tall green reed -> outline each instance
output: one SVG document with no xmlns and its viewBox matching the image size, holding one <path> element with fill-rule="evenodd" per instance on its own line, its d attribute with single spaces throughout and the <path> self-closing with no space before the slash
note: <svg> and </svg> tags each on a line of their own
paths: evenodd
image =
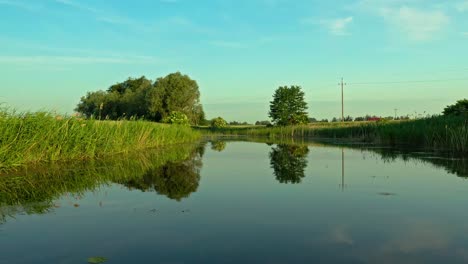
<svg viewBox="0 0 468 264">
<path fill-rule="evenodd" d="M 120 153 L 124 153 L 146 148 L 150 148 L 173 144 L 191 142 L 197 140 L 200 136 L 199 132 L 193 131 L 190 127 L 160 124 L 141 120 L 102 121 L 89 119 L 89 120 L 73 117 L 61 117 L 48 112 L 18 113 L 12 111 L 0 110 L 0 170 L 9 169 L 31 163 L 71 159 L 85 159 Z"/>
</svg>

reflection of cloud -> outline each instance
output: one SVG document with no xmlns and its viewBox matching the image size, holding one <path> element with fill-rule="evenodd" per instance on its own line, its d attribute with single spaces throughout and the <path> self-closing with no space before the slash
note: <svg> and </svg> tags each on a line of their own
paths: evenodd
<svg viewBox="0 0 468 264">
<path fill-rule="evenodd" d="M 342 227 L 338 226 L 331 230 L 330 239 L 332 242 L 340 244 L 353 245 L 354 245 L 354 241 L 349 233 L 348 234 L 344 227 Z"/>
<path fill-rule="evenodd" d="M 438 250 L 447 248 L 449 244 L 449 239 L 446 233 L 437 228 L 433 226 L 427 225 L 415 225 L 410 227 L 406 231 L 396 238 L 390 241 L 382 247 L 382 252 L 390 252 L 413 253 L 429 250 Z"/>
<path fill-rule="evenodd" d="M 411 223 L 394 233 L 394 235 L 386 242 L 372 250 L 372 253 L 364 258 L 369 262 L 374 263 L 412 263 L 419 262 L 423 263 L 432 258 L 428 253 L 438 252 L 454 256 L 450 246 L 452 239 L 446 231 L 441 226 L 437 226 L 432 223 L 420 222 Z"/>
</svg>

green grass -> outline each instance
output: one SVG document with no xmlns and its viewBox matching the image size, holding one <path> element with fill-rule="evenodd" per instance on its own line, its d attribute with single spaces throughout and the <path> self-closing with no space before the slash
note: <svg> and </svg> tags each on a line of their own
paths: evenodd
<svg viewBox="0 0 468 264">
<path fill-rule="evenodd" d="M 25 164 L 62 160 L 90 159 L 120 153 L 125 153 L 138 150 L 180 143 L 192 142 L 200 138 L 200 133 L 184 126 L 168 125 L 138 120 L 106 121 L 88 120 L 72 117 L 60 117 L 46 112 L 24 113 L 15 113 L 10 111 L 0 110 L 0 170 L 4 170 L 26 165 Z"/>
<path fill-rule="evenodd" d="M 430 118 L 406 121 L 361 122 L 331 123 L 320 123 L 302 126 L 276 127 L 229 127 L 212 131 L 207 129 L 199 128 L 207 134 L 238 135 L 245 135 L 259 137 L 265 137 L 274 139 L 289 138 L 329 138 L 341 140 L 347 140 L 363 142 L 368 142 L 393 146 L 401 145 L 415 147 L 421 147 L 434 150 L 448 151 L 456 153 L 468 153 L 468 122 L 466 117 L 447 117 L 442 116 Z"/>
</svg>

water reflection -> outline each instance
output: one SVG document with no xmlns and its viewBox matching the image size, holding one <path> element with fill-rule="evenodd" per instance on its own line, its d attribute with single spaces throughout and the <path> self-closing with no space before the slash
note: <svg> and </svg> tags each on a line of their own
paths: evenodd
<svg viewBox="0 0 468 264">
<path fill-rule="evenodd" d="M 214 140 L 216 141 L 211 141 L 211 149 L 217 151 L 217 152 L 221 152 L 225 150 L 226 146 L 226 141 L 220 140 Z"/>
<path fill-rule="evenodd" d="M 200 179 L 200 170 L 202 166 L 202 152 L 198 151 L 188 159 L 179 161 L 170 161 L 161 166 L 148 169 L 142 177 L 133 178 L 127 181 L 118 181 L 130 189 L 137 189 L 145 192 L 148 191 L 154 191 L 160 195 L 164 195 L 171 199 L 179 201 L 183 198 L 189 197 L 191 193 L 196 192 Z"/>
<path fill-rule="evenodd" d="M 424 152 L 419 152 L 408 150 L 403 149 L 399 150 L 395 149 L 375 148 L 368 149 L 363 149 L 377 154 L 383 161 L 388 162 L 394 162 L 400 159 L 408 162 L 412 161 L 417 162 L 422 162 L 430 164 L 436 167 L 444 168 L 447 172 L 463 178 L 468 178 L 468 159 L 465 157 L 460 157 L 447 154 L 440 153 L 436 155 L 432 153 Z"/>
<path fill-rule="evenodd" d="M 171 199 L 179 201 L 197 190 L 200 179 L 200 172 L 205 145 L 182 145 L 161 150 L 153 150 L 141 153 L 99 161 L 95 160 L 84 162 L 61 164 L 52 164 L 48 166 L 20 171 L 7 175 L 0 175 L 0 223 L 8 217 L 13 217 L 18 214 L 40 214 L 52 211 L 59 206 L 53 202 L 65 194 L 74 200 L 73 205 L 79 208 L 79 201 L 84 193 L 97 190 L 103 185 L 115 183 L 124 185 L 130 189 L 137 189 L 143 191 L 154 191 Z"/>
<path fill-rule="evenodd" d="M 274 171 L 274 175 L 280 183 L 290 183 L 295 184 L 300 183 L 305 176 L 305 169 L 307 166 L 307 155 L 310 151 L 306 145 L 297 145 L 279 144 L 275 147 L 272 147 L 271 151 L 269 155 L 270 159 L 270 164 Z"/>
</svg>

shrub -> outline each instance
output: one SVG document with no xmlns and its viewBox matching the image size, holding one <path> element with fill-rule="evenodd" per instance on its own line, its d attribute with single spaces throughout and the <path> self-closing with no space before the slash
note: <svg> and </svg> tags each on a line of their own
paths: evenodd
<svg viewBox="0 0 468 264">
<path fill-rule="evenodd" d="M 217 117 L 217 118 L 212 119 L 211 124 L 211 128 L 218 129 L 223 128 L 227 126 L 227 122 L 222 118 L 221 117 Z"/>
<path fill-rule="evenodd" d="M 172 111 L 171 114 L 163 119 L 163 123 L 173 124 L 189 126 L 190 124 L 190 123 L 187 116 L 183 113 L 176 111 Z"/>
</svg>

